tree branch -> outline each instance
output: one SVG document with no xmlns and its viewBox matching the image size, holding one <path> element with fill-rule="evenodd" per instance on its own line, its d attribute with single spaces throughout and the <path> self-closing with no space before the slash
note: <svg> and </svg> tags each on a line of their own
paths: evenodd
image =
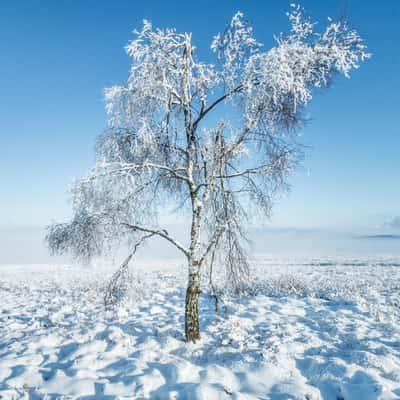
<svg viewBox="0 0 400 400">
<path fill-rule="evenodd" d="M 220 229 L 216 229 L 213 233 L 213 235 L 208 245 L 200 259 L 200 263 L 201 265 L 211 250 L 218 242 L 218 241 L 225 229 L 226 228 L 222 228 Z"/>
<path fill-rule="evenodd" d="M 123 223 L 121 224 L 135 231 L 139 231 L 149 233 L 155 235 L 157 235 L 165 239 L 171 243 L 176 247 L 182 252 L 183 252 L 186 257 L 189 257 L 189 251 L 181 244 L 176 240 L 170 236 L 166 230 L 161 230 L 153 229 L 141 226 L 136 224 Z"/>
<path fill-rule="evenodd" d="M 226 175 L 215 176 L 216 179 L 229 179 L 242 176 L 244 175 L 255 174 L 263 173 L 264 174 L 268 172 L 270 169 L 270 171 L 274 171 L 278 160 L 276 162 L 265 164 L 261 166 L 253 168 L 249 168 L 232 174 Z"/>
<path fill-rule="evenodd" d="M 243 88 L 243 84 L 240 84 L 230 91 L 226 93 L 217 99 L 211 104 L 207 107 L 205 109 L 202 105 L 202 109 L 199 115 L 193 123 L 192 127 L 195 131 L 200 121 L 214 108 L 220 103 L 233 94 L 238 92 Z"/>
<path fill-rule="evenodd" d="M 135 170 L 143 170 L 147 168 L 152 169 L 157 169 L 161 170 L 166 171 L 172 174 L 176 179 L 185 181 L 190 182 L 189 178 L 187 176 L 177 173 L 177 171 L 185 171 L 185 168 L 180 168 L 174 169 L 170 167 L 163 165 L 152 163 L 145 162 L 140 164 L 130 163 L 124 163 L 112 162 L 110 163 L 101 163 L 99 166 L 102 168 L 116 167 L 119 168 L 115 171 L 112 171 L 113 173 L 118 172 L 129 172 Z M 107 173 L 104 174 L 107 175 Z"/>
</svg>

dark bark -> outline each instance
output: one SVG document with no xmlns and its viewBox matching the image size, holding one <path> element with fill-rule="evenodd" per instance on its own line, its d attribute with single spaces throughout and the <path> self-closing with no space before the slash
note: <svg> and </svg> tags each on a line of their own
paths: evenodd
<svg viewBox="0 0 400 400">
<path fill-rule="evenodd" d="M 186 341 L 195 343 L 196 341 L 200 339 L 200 334 L 199 319 L 198 306 L 199 296 L 201 292 L 200 285 L 199 272 L 189 275 L 189 280 L 187 289 L 186 293 L 185 314 L 185 331 Z"/>
</svg>

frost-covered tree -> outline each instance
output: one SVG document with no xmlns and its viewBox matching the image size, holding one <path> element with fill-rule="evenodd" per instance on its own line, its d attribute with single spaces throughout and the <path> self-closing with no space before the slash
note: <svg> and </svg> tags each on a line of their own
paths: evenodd
<svg viewBox="0 0 400 400">
<path fill-rule="evenodd" d="M 185 331 L 187 342 L 199 339 L 198 303 L 201 272 L 214 265 L 224 268 L 230 285 L 238 289 L 248 274 L 248 263 L 244 245 L 246 241 L 246 222 L 257 209 L 269 216 L 274 195 L 284 188 L 287 175 L 295 167 L 299 152 L 297 134 L 305 108 L 311 100 L 313 90 L 328 87 L 334 77 L 340 74 L 346 76 L 369 56 L 360 36 L 343 21 L 329 20 L 325 29 L 318 32 L 299 6 L 293 5 L 288 15 L 291 27 L 290 33 L 278 35 L 274 48 L 266 51 L 254 37 L 252 29 L 240 11 L 235 15 L 223 33 L 213 39 L 211 49 L 215 56 L 215 64 L 199 61 L 190 33 L 177 33 L 174 29 L 153 29 L 150 22 L 145 21 L 141 30 L 134 32 L 136 36 L 126 47 L 126 52 L 133 59 L 127 83 L 107 89 L 105 95 L 110 120 L 108 129 L 99 138 L 97 144 L 97 163 L 85 178 L 76 182 L 73 191 L 73 219 L 70 223 L 50 225 L 47 239 L 52 252 L 70 252 L 78 258 L 91 258 L 127 239 L 139 244 L 153 236 L 161 237 L 177 248 L 188 261 L 188 278 L 185 313 Z M 175 201 L 179 213 L 186 209 L 190 216 L 190 234 L 186 243 L 181 243 L 157 223 L 157 214 L 167 204 Z"/>
</svg>

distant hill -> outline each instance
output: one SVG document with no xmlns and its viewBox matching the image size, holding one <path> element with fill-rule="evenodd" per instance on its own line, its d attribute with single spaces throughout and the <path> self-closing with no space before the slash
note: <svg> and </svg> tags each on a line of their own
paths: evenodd
<svg viewBox="0 0 400 400">
<path fill-rule="evenodd" d="M 373 235 L 366 235 L 360 236 L 357 238 L 364 239 L 387 239 L 396 240 L 400 240 L 400 235 L 394 234 L 377 234 Z"/>
</svg>

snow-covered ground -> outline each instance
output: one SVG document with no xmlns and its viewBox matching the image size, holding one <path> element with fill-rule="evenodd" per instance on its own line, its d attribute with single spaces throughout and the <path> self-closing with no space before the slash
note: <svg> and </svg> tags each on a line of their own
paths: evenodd
<svg viewBox="0 0 400 400">
<path fill-rule="evenodd" d="M 220 301 L 219 311 L 215 312 L 213 298 L 205 292 L 201 299 L 202 341 L 195 344 L 185 344 L 183 337 L 183 317 L 185 268 L 178 265 L 158 271 L 137 272 L 132 296 L 115 310 L 106 310 L 102 304 L 103 287 L 110 274 L 101 268 L 95 269 L 38 265 L 0 267 L 0 399 L 206 399 L 326 399 L 339 400 L 400 399 L 400 259 L 361 260 L 320 259 L 291 261 L 273 260 L 257 260 L 253 280 L 242 297 L 226 296 Z"/>
</svg>

